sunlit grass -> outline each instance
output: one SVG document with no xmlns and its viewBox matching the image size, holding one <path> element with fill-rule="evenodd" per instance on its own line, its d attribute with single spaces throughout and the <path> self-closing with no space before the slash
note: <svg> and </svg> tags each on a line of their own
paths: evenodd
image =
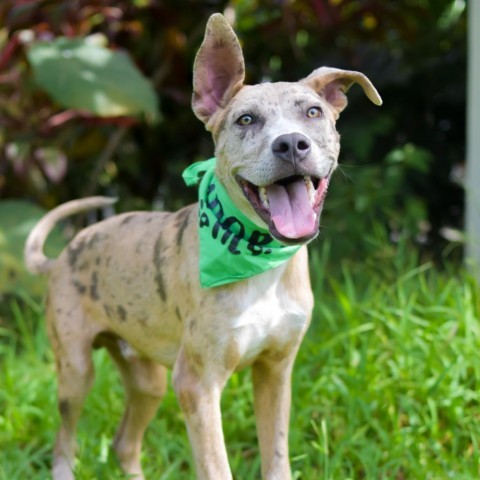
<svg viewBox="0 0 480 480">
<path fill-rule="evenodd" d="M 312 325 L 300 351 L 294 372 L 290 448 L 293 477 L 297 479 L 474 479 L 480 477 L 480 301 L 477 285 L 465 272 L 449 267 L 441 271 L 430 264 L 419 264 L 416 254 L 399 250 L 383 262 L 369 259 L 335 263 L 342 266 L 334 275 L 330 275 L 328 248 L 322 255 L 313 251 L 311 263 L 316 302 Z M 48 479 L 55 432 L 59 422 L 56 404 L 53 359 L 46 337 L 41 307 L 32 301 L 20 304 L 12 300 L 9 318 L 0 324 L 0 479 Z M 109 447 L 123 409 L 123 394 L 119 379 L 108 357 L 102 352 L 95 352 L 96 382 L 87 401 L 79 430 L 79 457 L 76 474 L 79 479 L 124 479 Z M 194 479 L 191 454 L 181 413 L 171 388 L 147 434 L 142 456 L 147 479 Z M 249 371 L 233 376 L 223 395 L 224 429 L 235 478 L 245 480 L 260 478 Z"/>
</svg>

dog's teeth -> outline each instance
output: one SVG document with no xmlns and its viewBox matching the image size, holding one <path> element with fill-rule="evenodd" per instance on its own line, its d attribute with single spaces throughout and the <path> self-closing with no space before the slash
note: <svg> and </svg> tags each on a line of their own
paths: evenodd
<svg viewBox="0 0 480 480">
<path fill-rule="evenodd" d="M 309 197 L 310 203 L 313 205 L 315 201 L 315 189 L 312 181 L 310 177 L 308 176 L 304 176 L 305 183 L 307 188 L 307 192 Z"/>
<path fill-rule="evenodd" d="M 269 203 L 268 198 L 265 187 L 259 187 L 259 194 L 262 204 L 265 208 L 269 208 Z"/>
</svg>

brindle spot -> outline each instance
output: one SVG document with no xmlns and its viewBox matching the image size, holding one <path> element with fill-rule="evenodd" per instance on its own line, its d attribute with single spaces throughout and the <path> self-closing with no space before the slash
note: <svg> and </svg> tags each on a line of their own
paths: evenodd
<svg viewBox="0 0 480 480">
<path fill-rule="evenodd" d="M 103 308 L 106 314 L 109 319 L 112 319 L 112 309 L 109 305 L 103 304 Z"/>
<path fill-rule="evenodd" d="M 99 256 L 97 257 L 96 257 L 95 261 L 95 265 L 98 266 L 100 265 L 101 261 L 101 257 Z"/>
<path fill-rule="evenodd" d="M 68 263 L 70 267 L 73 271 L 75 271 L 77 262 L 78 262 L 79 257 L 84 249 L 85 249 L 85 241 L 86 240 L 82 239 L 80 240 L 69 245 L 69 246 L 67 250 L 68 259 Z"/>
<path fill-rule="evenodd" d="M 162 238 L 163 237 L 159 236 L 155 244 L 154 249 L 153 261 L 155 268 L 155 275 L 154 279 L 157 286 L 157 292 L 162 300 L 162 301 L 166 302 L 166 294 L 165 283 L 162 271 L 162 261 L 163 261 L 161 253 L 162 249 Z"/>
<path fill-rule="evenodd" d="M 135 216 L 135 214 L 129 214 L 131 215 L 127 215 L 121 222 L 120 226 L 127 225 Z"/>
<path fill-rule="evenodd" d="M 196 330 L 197 328 L 197 321 L 195 320 L 191 320 L 189 324 L 189 330 L 192 335 Z"/>
<path fill-rule="evenodd" d="M 59 401 L 59 410 L 63 418 L 68 417 L 68 416 L 70 412 L 70 405 L 68 400 L 64 399 L 63 399 Z"/>
<path fill-rule="evenodd" d="M 178 213 L 176 225 L 177 229 L 176 243 L 178 247 L 180 247 L 182 243 L 183 237 L 184 232 L 189 222 L 189 219 L 191 210 L 189 209 L 184 209 Z"/>
<path fill-rule="evenodd" d="M 248 132 L 247 128 L 241 128 L 243 129 L 239 130 L 238 135 L 241 140 L 244 141 L 248 133 Z"/>
<path fill-rule="evenodd" d="M 181 321 L 181 316 L 180 311 L 178 305 L 175 309 L 175 313 L 177 317 L 178 321 Z"/>
<path fill-rule="evenodd" d="M 127 312 L 123 306 L 119 305 L 117 307 L 117 313 L 119 317 L 122 322 L 126 321 L 127 317 Z"/>
<path fill-rule="evenodd" d="M 72 284 L 80 295 L 84 295 L 86 293 L 87 287 L 77 280 L 75 278 L 73 281 L 72 279 Z"/>
<path fill-rule="evenodd" d="M 93 272 L 91 277 L 90 292 L 90 296 L 93 301 L 99 300 L 98 285 L 98 273 L 96 270 L 95 272 Z"/>
<path fill-rule="evenodd" d="M 89 261 L 84 261 L 79 265 L 77 270 L 80 272 L 82 272 L 89 269 L 90 264 Z"/>
</svg>

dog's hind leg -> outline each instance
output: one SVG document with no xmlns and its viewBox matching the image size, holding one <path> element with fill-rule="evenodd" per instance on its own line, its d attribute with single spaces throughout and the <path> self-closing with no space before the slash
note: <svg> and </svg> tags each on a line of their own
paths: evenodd
<svg viewBox="0 0 480 480">
<path fill-rule="evenodd" d="M 166 392 L 167 384 L 167 373 L 166 368 L 152 361 L 134 356 L 129 357 L 124 355 L 120 347 L 121 340 L 112 337 L 104 343 L 119 369 L 121 373 L 126 392 L 126 409 L 114 441 L 113 445 L 123 470 L 137 480 L 144 479 L 140 462 L 142 441 L 146 428 L 155 415 L 162 398 Z"/>
<path fill-rule="evenodd" d="M 55 446 L 52 473 L 54 480 L 74 480 L 73 470 L 76 446 L 75 434 L 78 421 L 85 398 L 93 382 L 94 372 L 91 355 L 93 336 L 89 338 L 88 335 L 77 335 L 78 331 L 83 319 L 80 312 L 70 314 L 69 321 L 64 324 L 50 321 L 54 319 L 49 315 L 48 329 L 50 339 L 56 358 L 56 363 L 58 374 L 58 403 L 61 419 L 61 426 L 58 433 Z"/>
</svg>

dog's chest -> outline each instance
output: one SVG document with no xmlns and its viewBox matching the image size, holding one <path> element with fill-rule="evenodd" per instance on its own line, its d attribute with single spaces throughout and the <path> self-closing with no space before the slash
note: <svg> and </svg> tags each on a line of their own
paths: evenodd
<svg viewBox="0 0 480 480">
<path fill-rule="evenodd" d="M 309 306 L 301 303 L 294 298 L 287 289 L 277 282 L 272 282 L 268 276 L 261 276 L 244 291 L 242 296 L 238 299 L 239 313 L 229 320 L 229 333 L 235 340 L 240 358 L 239 368 L 249 364 L 257 358 L 263 352 L 282 352 L 288 350 L 290 346 L 297 344 L 308 326 L 311 312 Z"/>
</svg>

